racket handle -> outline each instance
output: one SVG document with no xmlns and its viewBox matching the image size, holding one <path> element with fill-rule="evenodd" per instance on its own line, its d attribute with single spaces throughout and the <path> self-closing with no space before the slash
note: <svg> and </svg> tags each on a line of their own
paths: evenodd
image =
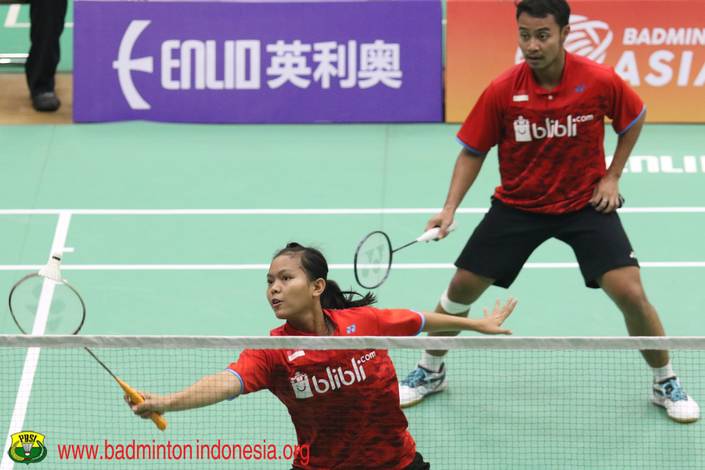
<svg viewBox="0 0 705 470">
<path fill-rule="evenodd" d="M 417 242 L 426 242 L 437 239 L 439 235 L 440 231 L 440 227 L 434 227 L 424 232 L 421 236 L 416 239 Z M 447 230 L 450 234 L 456 227 L 455 221 L 453 221 Z"/>
<path fill-rule="evenodd" d="M 137 404 L 144 403 L 144 398 L 140 394 L 129 385 L 120 379 L 115 376 L 115 379 L 120 386 L 130 399 L 132 403 Z M 153 421 L 157 428 L 164 432 L 167 426 L 167 422 L 160 413 L 152 412 L 150 415 L 150 419 Z"/>
</svg>

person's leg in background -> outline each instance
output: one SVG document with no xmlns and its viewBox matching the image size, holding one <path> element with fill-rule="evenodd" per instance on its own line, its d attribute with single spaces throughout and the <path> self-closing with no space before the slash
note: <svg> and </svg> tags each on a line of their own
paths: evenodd
<svg viewBox="0 0 705 470">
<path fill-rule="evenodd" d="M 31 45 L 25 69 L 28 86 L 33 107 L 38 111 L 56 111 L 60 106 L 60 102 L 55 93 L 55 74 L 60 58 L 60 37 L 63 32 L 68 0 L 30 0 L 30 37 Z"/>
<path fill-rule="evenodd" d="M 486 214 L 476 228 L 455 263 L 457 269 L 445 292 L 441 296 L 435 311 L 440 313 L 467 317 L 471 306 L 492 284 L 507 289 L 516 278 L 532 252 L 551 235 L 556 219 L 552 217 L 539 216 L 512 208 L 495 200 Z M 448 386 L 446 375 L 445 359 L 447 351 L 441 350 L 430 350 L 422 353 L 416 368 L 409 373 L 400 383 L 399 390 L 401 407 L 409 407 L 419 403 L 428 396 L 444 391 Z M 456 336 L 460 332 L 436 332 L 428 336 Z"/>
</svg>

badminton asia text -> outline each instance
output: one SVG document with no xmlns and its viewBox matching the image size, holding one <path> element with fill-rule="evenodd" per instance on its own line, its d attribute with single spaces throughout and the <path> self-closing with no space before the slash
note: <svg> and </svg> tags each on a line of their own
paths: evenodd
<svg viewBox="0 0 705 470">
<path fill-rule="evenodd" d="M 309 449 L 307 445 L 300 446 L 295 444 L 280 445 L 265 441 L 245 444 L 224 442 L 220 439 L 213 443 L 205 443 L 197 439 L 192 443 L 181 443 L 169 441 L 163 442 L 140 443 L 134 440 L 127 443 L 117 443 L 104 440 L 102 444 L 57 444 L 58 455 L 60 460 L 104 460 L 108 461 L 169 460 L 215 460 L 238 461 L 291 461 L 298 456 L 303 464 L 307 464 L 309 460 Z"/>
</svg>

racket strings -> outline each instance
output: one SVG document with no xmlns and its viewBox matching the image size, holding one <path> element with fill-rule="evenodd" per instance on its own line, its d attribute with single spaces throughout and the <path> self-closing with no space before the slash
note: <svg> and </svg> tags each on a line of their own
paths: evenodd
<svg viewBox="0 0 705 470">
<path fill-rule="evenodd" d="M 75 288 L 66 281 L 62 279 L 57 265 L 50 278 L 41 272 L 26 275 L 14 284 L 10 291 L 8 302 L 10 314 L 18 329 L 24 334 L 42 335 L 46 334 L 65 335 L 77 335 L 82 328 L 86 317 L 86 306 L 84 300 Z M 134 402 L 138 403 L 143 400 L 139 393 L 115 375 L 109 367 L 88 347 L 84 347 L 85 351 L 118 383 L 125 393 L 129 395 Z M 161 415 L 153 413 L 150 418 L 160 430 L 164 430 L 168 425 Z"/>
<path fill-rule="evenodd" d="M 21 278 L 12 288 L 8 300 L 11 315 L 22 333 L 75 335 L 79 333 L 84 323 L 86 314 L 85 303 L 76 289 L 65 281 L 56 281 L 34 273 Z M 117 379 L 116 375 L 97 356 L 90 348 L 84 348 L 113 378 Z M 44 329 L 38 327 L 37 322 L 45 322 Z"/>
<path fill-rule="evenodd" d="M 381 285 L 388 276 L 392 261 L 392 251 L 390 239 L 384 232 L 377 231 L 369 234 L 361 241 L 357 248 L 354 261 L 354 269 L 357 282 L 363 287 L 368 289 L 372 289 Z"/>
<path fill-rule="evenodd" d="M 21 332 L 25 334 L 48 334 L 69 335 L 78 333 L 84 324 L 86 311 L 84 301 L 72 285 L 64 281 L 54 281 L 35 273 L 25 276 L 12 286 L 8 300 L 9 311 L 14 322 Z"/>
</svg>

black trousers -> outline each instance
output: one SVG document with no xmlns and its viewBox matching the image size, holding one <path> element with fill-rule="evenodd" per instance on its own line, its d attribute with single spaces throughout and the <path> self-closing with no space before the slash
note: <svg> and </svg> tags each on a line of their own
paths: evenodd
<svg viewBox="0 0 705 470">
<path fill-rule="evenodd" d="M 60 44 L 59 40 L 64 28 L 68 0 L 30 0 L 30 37 L 31 45 L 28 59 L 25 66 L 25 70 L 29 91 L 32 96 L 45 92 L 54 91 L 55 83 L 54 77 L 60 58 Z"/>
</svg>

